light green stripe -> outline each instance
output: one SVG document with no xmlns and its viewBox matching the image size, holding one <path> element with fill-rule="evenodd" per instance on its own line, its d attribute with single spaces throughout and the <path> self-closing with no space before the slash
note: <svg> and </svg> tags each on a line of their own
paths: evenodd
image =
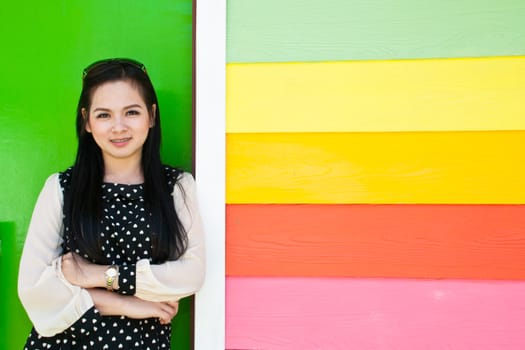
<svg viewBox="0 0 525 350">
<path fill-rule="evenodd" d="M 476 0 L 266 0 L 228 0 L 227 40 L 227 62 L 266 62 L 354 60 L 502 56 L 525 55 L 525 0 L 515 0 L 482 1 Z"/>
</svg>

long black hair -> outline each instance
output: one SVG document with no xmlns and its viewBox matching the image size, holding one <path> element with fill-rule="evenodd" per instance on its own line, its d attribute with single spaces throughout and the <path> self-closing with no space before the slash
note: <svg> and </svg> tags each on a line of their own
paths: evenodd
<svg viewBox="0 0 525 350">
<path fill-rule="evenodd" d="M 147 107 L 150 117 L 155 119 L 150 129 L 142 149 L 141 165 L 144 178 L 143 188 L 145 204 L 152 216 L 152 256 L 155 263 L 178 259 L 187 249 L 187 235 L 175 211 L 173 199 L 170 192 L 165 170 L 160 157 L 161 132 L 160 111 L 156 93 L 144 65 L 131 59 L 106 59 L 92 64 L 84 70 L 82 89 L 77 108 L 76 127 L 78 146 L 76 158 L 71 175 L 70 187 L 65 191 L 64 204 L 65 222 L 68 232 L 71 249 L 77 249 L 95 261 L 104 262 L 107 258 L 101 253 L 100 224 L 102 216 L 102 187 L 105 169 L 101 150 L 90 133 L 85 130 L 94 91 L 104 83 L 118 81 L 128 81 L 137 88 Z"/>
</svg>

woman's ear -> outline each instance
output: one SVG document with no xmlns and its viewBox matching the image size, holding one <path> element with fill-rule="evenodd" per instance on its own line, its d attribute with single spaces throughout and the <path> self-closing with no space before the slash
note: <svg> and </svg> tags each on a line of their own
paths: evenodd
<svg viewBox="0 0 525 350">
<path fill-rule="evenodd" d="M 84 108 L 82 108 L 81 111 L 82 117 L 84 120 L 85 130 L 89 133 L 91 133 L 91 129 L 89 123 L 87 112 L 88 111 Z"/>
<path fill-rule="evenodd" d="M 153 104 L 151 110 L 152 112 L 150 116 L 150 128 L 154 127 L 155 125 L 156 118 L 157 112 L 157 108 L 156 104 Z"/>
</svg>

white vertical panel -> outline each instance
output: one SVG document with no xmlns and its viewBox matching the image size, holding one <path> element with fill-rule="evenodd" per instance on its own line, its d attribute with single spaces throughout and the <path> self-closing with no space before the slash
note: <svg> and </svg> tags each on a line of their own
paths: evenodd
<svg viewBox="0 0 525 350">
<path fill-rule="evenodd" d="M 225 73 L 226 63 L 225 58 L 226 36 L 226 0 L 195 0 L 196 4 L 196 149 L 196 178 L 199 200 L 206 233 L 207 255 L 207 268 L 205 284 L 196 296 L 195 307 L 195 350 L 225 350 Z"/>
</svg>

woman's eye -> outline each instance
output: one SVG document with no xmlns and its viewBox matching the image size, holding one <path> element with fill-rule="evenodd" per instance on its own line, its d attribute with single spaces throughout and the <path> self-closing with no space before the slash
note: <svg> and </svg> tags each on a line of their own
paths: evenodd
<svg viewBox="0 0 525 350">
<path fill-rule="evenodd" d="M 101 119 L 108 118 L 110 117 L 109 113 L 99 113 L 101 114 L 97 114 L 96 117 L 97 119 Z"/>
<path fill-rule="evenodd" d="M 132 116 L 141 114 L 138 112 L 140 111 L 134 110 L 129 110 L 128 112 L 127 110 L 127 115 L 131 115 Z"/>
</svg>

